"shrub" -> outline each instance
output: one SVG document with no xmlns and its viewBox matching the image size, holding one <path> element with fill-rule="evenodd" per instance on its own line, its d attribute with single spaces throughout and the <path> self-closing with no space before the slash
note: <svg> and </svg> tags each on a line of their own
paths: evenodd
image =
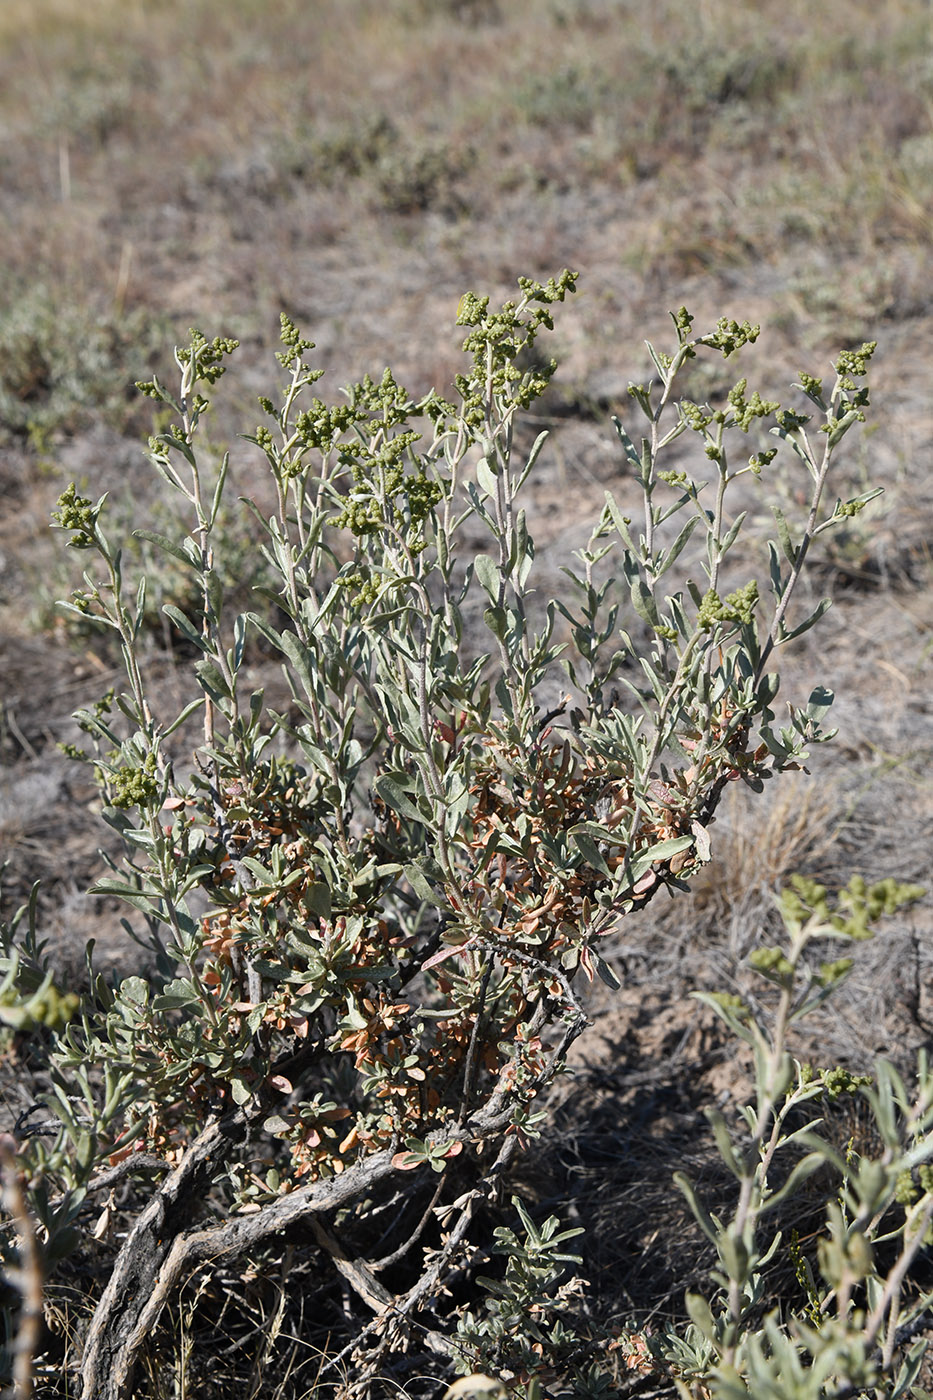
<svg viewBox="0 0 933 1400">
<path fill-rule="evenodd" d="M 913 1389 L 927 1343 L 923 1340 L 908 1348 L 932 1295 L 905 1288 L 912 1260 L 933 1242 L 933 1133 L 933 1079 L 925 1052 L 920 1055 L 912 1085 L 887 1062 L 879 1062 L 874 1076 L 854 1076 L 838 1065 L 821 1069 L 790 1057 L 790 1029 L 834 992 L 852 967 L 851 957 L 827 958 L 832 941 L 856 942 L 871 936 L 873 923 L 923 893 L 888 878 L 870 887 L 858 876 L 834 899 L 818 883 L 797 876 L 780 897 L 783 942 L 754 950 L 749 962 L 778 994 L 769 1014 L 754 1011 L 735 993 L 701 995 L 755 1055 L 756 1103 L 743 1108 L 734 1130 L 717 1111 L 709 1114 L 719 1151 L 737 1186 L 735 1208 L 728 1220 L 712 1216 L 686 1175 L 675 1176 L 717 1257 L 712 1299 L 688 1291 L 685 1302 L 692 1321 L 686 1331 L 664 1334 L 651 1346 L 686 1390 L 699 1382 L 714 1400 L 733 1400 L 750 1395 L 766 1400 L 811 1400 L 862 1393 L 890 1397 L 924 1394 Z M 877 1155 L 857 1151 L 852 1141 L 843 1155 L 813 1113 L 824 1103 L 858 1093 L 866 1098 L 878 1136 Z M 783 1211 L 818 1172 L 826 1224 L 806 1252 L 793 1232 L 785 1239 Z M 792 1261 L 800 1291 L 786 1312 L 765 1311 L 769 1267 L 784 1256 Z"/>
<path fill-rule="evenodd" d="M 127 368 L 131 355 L 153 343 L 152 325 L 140 311 L 122 317 L 111 311 L 96 315 L 90 307 L 78 305 L 63 309 L 53 291 L 38 284 L 0 312 L 0 439 L 26 439 L 44 451 L 53 433 L 74 428 L 92 412 L 103 412 L 119 425 L 125 422 L 133 375 Z"/>
<path fill-rule="evenodd" d="M 104 1248 L 106 1275 L 73 1374 L 84 1398 L 127 1397 L 151 1331 L 193 1270 L 264 1251 L 304 1227 L 374 1318 L 345 1348 L 359 1390 L 415 1335 L 463 1369 L 502 1328 L 535 1311 L 538 1282 L 563 1316 L 571 1294 L 554 1273 L 555 1222 L 542 1226 L 527 1249 L 505 1230 L 507 1305 L 471 1317 L 444 1289 L 465 1258 L 481 1203 L 546 1117 L 546 1090 L 585 1023 L 576 978 L 614 980 L 599 941 L 660 891 L 681 892 L 710 855 L 710 822 L 726 784 L 740 779 L 758 790 L 772 774 L 802 765 L 833 697 L 822 687 L 775 724 L 776 651 L 815 624 L 827 604 L 799 619 L 791 609 L 811 541 L 862 502 L 824 504 L 830 467 L 842 437 L 864 416 L 870 344 L 839 356 L 833 385 L 800 375 L 807 412 L 765 401 L 740 378 L 719 409 L 677 399 L 677 377 L 699 355 L 733 356 L 759 329 L 724 319 L 701 336 L 681 309 L 670 354 L 650 348 L 654 380 L 630 389 L 642 436 L 616 422 L 625 487 L 642 501 L 638 528 L 610 492 L 559 599 L 535 593 L 535 547 L 520 500 L 545 438 L 519 452 L 521 418 L 544 390 L 556 366 L 527 353 L 576 282 L 567 271 L 545 285 L 522 279 L 519 297 L 497 309 L 471 293 L 458 306 L 467 364 L 450 400 L 433 391 L 416 403 L 390 373 L 352 385 L 335 405 L 313 395 L 312 343 L 283 315 L 280 391 L 260 400 L 265 421 L 249 435 L 270 475 L 275 507 L 267 514 L 246 500 L 262 531 L 274 606 L 228 616 L 216 528 L 228 489 L 226 457 L 209 492 L 201 423 L 236 342 L 195 333 L 177 352 L 178 392 L 152 380 L 140 386 L 172 419 L 148 444 L 153 467 L 190 513 L 186 535 L 137 531 L 189 572 L 197 605 L 162 607 L 191 654 L 186 700 L 169 714 L 155 712 L 141 647 L 147 580 L 126 578 L 123 553 L 105 531 L 105 505 L 67 489 L 53 518 L 91 562 L 69 608 L 114 634 L 127 676 L 123 692 L 78 713 L 109 825 L 123 838 L 124 861 L 94 888 L 127 902 L 151 966 L 112 984 L 94 971 L 79 1002 L 56 993 L 30 918 L 5 931 L 8 1018 L 27 1016 L 42 1044 L 54 1133 L 20 1122 L 13 1144 L 50 1262 L 88 1246 L 90 1209 L 120 1183 L 127 1194 L 121 1243 Z M 767 480 L 782 445 L 798 460 L 809 500 L 797 525 L 777 509 L 764 586 L 753 576 L 725 583 L 746 514 L 732 507 L 734 483 Z M 254 636 L 280 656 L 292 698 L 280 712 L 245 687 L 245 658 Z M 737 1369 L 735 1292 L 755 1277 L 755 1251 L 746 1245 L 741 1270 L 725 1255 L 729 1308 L 705 1326 L 724 1366 Z M 783 1051 L 755 1123 L 759 1144 L 787 1087 Z M 697 473 L 665 464 L 675 443 L 692 433 L 701 446 Z M 508 1384 L 532 1387 L 533 1333 Z M 606 1380 L 581 1371 L 569 1342 L 564 1357 L 588 1395 Z M 743 1166 L 743 1208 L 730 1240 L 756 1222 Z M 721 1005 L 741 1035 L 754 1034 L 743 1012 Z"/>
</svg>

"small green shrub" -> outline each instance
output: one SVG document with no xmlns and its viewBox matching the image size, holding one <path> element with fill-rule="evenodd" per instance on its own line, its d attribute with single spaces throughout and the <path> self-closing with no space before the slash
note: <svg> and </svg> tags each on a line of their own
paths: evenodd
<svg viewBox="0 0 933 1400">
<path fill-rule="evenodd" d="M 382 112 L 332 126 L 318 133 L 307 132 L 287 140 L 272 153 L 275 166 L 290 177 L 331 186 L 366 178 L 372 187 L 375 206 L 392 214 L 407 214 L 432 209 L 453 213 L 463 212 L 464 202 L 457 188 L 476 161 L 476 153 L 468 147 L 444 142 L 414 143 L 403 136 L 394 122 Z"/>
<path fill-rule="evenodd" d="M 516 104 L 521 115 L 528 122 L 543 129 L 558 130 L 568 127 L 572 130 L 589 130 L 598 112 L 611 101 L 612 91 L 604 76 L 595 71 L 586 72 L 576 66 L 560 67 L 552 73 L 535 75 L 522 85 L 516 95 Z"/>
<path fill-rule="evenodd" d="M 456 149 L 443 143 L 411 148 L 399 144 L 384 156 L 374 172 L 379 202 L 389 213 L 408 214 L 435 208 L 450 215 L 464 212 L 467 203 L 457 189 L 475 162 L 475 152 L 468 148 Z"/>
<path fill-rule="evenodd" d="M 338 125 L 316 136 L 306 135 L 304 140 L 296 141 L 281 155 L 281 163 L 291 174 L 310 177 L 325 184 L 331 185 L 360 175 L 377 165 L 393 148 L 399 139 L 396 127 L 383 112 L 369 117 Z"/>
<path fill-rule="evenodd" d="M 402 12 L 403 22 L 422 28 L 430 21 L 441 22 L 453 21 L 474 28 L 481 25 L 495 25 L 501 23 L 503 16 L 500 0 L 408 0 Z"/>
<path fill-rule="evenodd" d="M 670 354 L 649 347 L 654 379 L 629 390 L 641 433 L 616 423 L 624 491 L 641 502 L 638 526 L 609 491 L 559 599 L 535 592 L 535 547 L 520 500 L 546 436 L 519 453 L 517 428 L 556 368 L 529 351 L 576 282 L 568 272 L 544 285 L 523 278 L 519 297 L 498 309 L 468 293 L 458 307 L 466 364 L 449 399 L 434 391 L 416 403 L 390 373 L 352 385 L 337 404 L 315 397 L 311 342 L 283 315 L 279 389 L 260 400 L 265 421 L 248 435 L 268 470 L 275 505 L 267 514 L 246 500 L 261 532 L 274 606 L 229 612 L 220 547 L 228 461 L 210 483 L 200 444 L 203 416 L 236 342 L 195 333 L 176 354 L 181 388 L 140 385 L 172 418 L 148 446 L 153 467 L 189 515 L 185 533 L 136 532 L 190 575 L 186 606 L 162 605 L 190 654 L 185 695 L 170 713 L 156 712 L 142 645 L 148 578 L 129 579 L 125 554 L 107 531 L 105 505 L 67 489 L 53 518 L 90 563 L 69 608 L 114 633 L 127 679 L 122 692 L 80 712 L 107 822 L 123 838 L 124 861 L 94 888 L 127 903 L 150 970 L 110 982 L 93 969 L 78 1008 L 52 1000 L 36 939 L 7 930 L 5 972 L 39 1023 L 35 988 L 44 987 L 46 1106 L 59 1125 L 51 1135 L 21 1129 L 15 1146 L 51 1261 L 85 1247 L 92 1202 L 121 1182 L 130 1188 L 123 1231 L 96 1266 L 105 1276 L 72 1378 L 86 1400 L 126 1398 L 155 1325 L 193 1270 L 270 1248 L 303 1225 L 374 1318 L 329 1364 L 350 1361 L 358 1394 L 420 1326 L 434 1351 L 461 1367 L 503 1357 L 503 1323 L 512 1335 L 509 1388 L 533 1394 L 532 1356 L 541 1355 L 546 1385 L 571 1361 L 573 1393 L 602 1394 L 599 1366 L 582 1367 L 569 1322 L 536 1337 L 537 1285 L 562 1317 L 573 1292 L 553 1275 L 555 1230 L 520 1212 L 531 1247 L 500 1233 L 509 1260 L 494 1308 L 472 1312 L 444 1291 L 469 1246 L 480 1203 L 546 1117 L 546 1092 L 586 1019 L 573 985 L 579 974 L 615 983 L 600 940 L 660 891 L 681 892 L 710 856 L 710 822 L 726 784 L 740 779 L 758 790 L 771 775 L 802 764 L 833 698 L 820 687 L 776 724 L 776 652 L 819 620 L 826 604 L 799 618 L 792 604 L 812 539 L 858 510 L 862 500 L 824 505 L 831 463 L 845 434 L 864 417 L 870 344 L 839 356 L 831 385 L 802 373 L 800 408 L 765 401 L 739 378 L 720 409 L 677 398 L 678 377 L 700 355 L 732 357 L 759 329 L 724 319 L 701 336 L 681 309 Z M 746 513 L 732 506 L 734 483 L 766 485 L 782 448 L 807 497 L 799 523 L 780 512 L 762 575 L 726 580 Z M 278 711 L 245 686 L 244 654 L 252 634 L 280 657 L 292 698 Z M 756 1272 L 748 1244 L 722 1322 L 709 1324 L 724 1368 L 745 1362 L 731 1335 L 744 1316 L 734 1296 Z M 766 1056 L 756 1147 L 785 1090 L 783 1049 L 777 1073 Z M 666 465 L 672 445 L 693 435 L 699 468 Z M 744 1166 L 738 1236 L 756 1223 Z M 734 1008 L 730 1024 L 754 1034 Z"/>
<path fill-rule="evenodd" d="M 926 1342 L 904 1349 L 933 1294 L 905 1288 L 912 1261 L 933 1243 L 933 1078 L 925 1051 L 918 1059 L 914 1083 L 907 1082 L 890 1064 L 880 1061 L 873 1076 L 854 1076 L 839 1066 L 821 1069 L 793 1059 L 788 1049 L 790 1029 L 833 994 L 849 972 L 853 959 L 829 957 L 833 942 L 853 943 L 870 937 L 875 923 L 924 892 L 888 879 L 869 887 L 858 876 L 833 900 L 817 882 L 797 877 L 781 896 L 784 941 L 752 952 L 751 965 L 778 995 L 769 1015 L 757 1014 L 735 994 L 702 995 L 735 1034 L 754 1050 L 756 1103 L 743 1108 L 734 1128 L 715 1110 L 710 1117 L 719 1152 L 737 1184 L 732 1218 L 713 1217 L 685 1174 L 675 1178 L 717 1256 L 713 1297 L 687 1293 L 690 1328 L 655 1339 L 651 1350 L 669 1366 L 683 1395 L 699 1384 L 712 1399 L 813 1400 L 859 1394 L 890 1398 L 913 1394 Z M 840 1152 L 814 1112 L 824 1102 L 857 1092 L 866 1098 L 878 1135 L 880 1153 Z M 826 1209 L 825 1230 L 807 1252 L 781 1229 L 781 1210 L 818 1171 Z M 786 1311 L 764 1309 L 770 1267 L 789 1254 L 801 1290 Z"/>
<path fill-rule="evenodd" d="M 120 423 L 128 417 L 134 376 L 129 366 L 141 352 L 149 355 L 154 349 L 152 323 L 142 314 L 95 313 L 90 307 L 57 295 L 48 287 L 37 284 L 0 311 L 0 441 L 25 440 L 44 452 L 54 432 L 73 429 L 94 413 Z"/>
</svg>

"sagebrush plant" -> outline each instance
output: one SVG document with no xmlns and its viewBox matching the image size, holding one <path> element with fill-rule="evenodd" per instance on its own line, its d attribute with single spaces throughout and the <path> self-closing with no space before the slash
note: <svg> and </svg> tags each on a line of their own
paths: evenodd
<svg viewBox="0 0 933 1400">
<path fill-rule="evenodd" d="M 778 992 L 769 1013 L 754 1009 L 735 993 L 699 994 L 754 1052 L 756 1099 L 731 1127 L 717 1109 L 709 1113 L 718 1149 L 737 1186 L 735 1209 L 728 1220 L 712 1215 L 685 1174 L 674 1177 L 717 1256 L 713 1298 L 687 1292 L 690 1328 L 655 1338 L 651 1349 L 676 1378 L 681 1395 L 703 1393 L 719 1400 L 751 1395 L 762 1400 L 812 1400 L 859 1393 L 888 1398 L 927 1394 L 914 1388 L 927 1344 L 915 1324 L 926 1315 L 933 1292 L 907 1287 L 910 1267 L 917 1254 L 933 1245 L 933 1077 L 925 1050 L 919 1055 L 912 1083 L 883 1060 L 871 1076 L 853 1075 L 841 1066 L 821 1068 L 793 1058 L 788 1047 L 792 1027 L 834 993 L 852 967 L 852 957 L 829 958 L 833 940 L 849 943 L 871 938 L 876 922 L 924 892 L 889 878 L 869 886 L 858 876 L 834 898 L 816 881 L 797 876 L 779 898 L 785 938 L 751 953 L 750 966 Z M 877 1156 L 834 1145 L 814 1110 L 846 1093 L 866 1096 L 880 1141 Z M 822 1233 L 806 1252 L 792 1231 L 787 1238 L 782 1213 L 818 1171 L 826 1217 Z M 801 1291 L 783 1317 L 778 1309 L 765 1312 L 769 1266 L 785 1256 L 792 1261 Z"/>
<path fill-rule="evenodd" d="M 116 637 L 127 683 L 77 715 L 102 794 L 104 819 L 123 839 L 124 859 L 94 890 L 127 901 L 147 970 L 110 983 L 93 969 L 79 1005 L 56 1002 L 43 1031 L 54 1135 L 19 1130 L 16 1150 L 52 1259 L 80 1246 L 92 1202 L 119 1182 L 133 1181 L 132 1206 L 72 1378 L 86 1400 L 130 1395 L 139 1356 L 165 1307 L 196 1268 L 255 1250 L 303 1222 L 374 1317 L 345 1351 L 364 1389 L 390 1355 L 424 1344 L 462 1368 L 485 1333 L 480 1319 L 450 1330 L 461 1304 L 444 1300 L 447 1277 L 462 1265 L 480 1203 L 546 1116 L 546 1091 L 586 1020 L 573 986 L 578 973 L 614 982 L 599 941 L 661 890 L 682 891 L 710 855 L 709 825 L 724 788 L 802 765 L 833 697 L 821 687 L 776 724 L 774 652 L 817 622 L 826 605 L 799 619 L 790 608 L 812 539 L 862 506 L 829 497 L 826 481 L 841 438 L 864 417 L 871 344 L 839 355 L 832 384 L 800 374 L 806 411 L 764 400 L 740 378 L 719 408 L 677 398 L 678 377 L 697 355 L 733 356 L 759 329 L 725 319 L 701 336 L 681 309 L 670 354 L 649 348 L 654 378 L 629 390 L 642 433 L 617 424 L 621 474 L 640 494 L 643 518 L 637 528 L 610 492 L 560 599 L 535 593 L 535 547 L 520 500 L 546 436 L 519 452 L 521 418 L 545 390 L 556 365 L 529 351 L 577 280 L 567 271 L 492 310 L 488 298 L 465 294 L 457 311 L 467 363 L 451 394 L 413 400 L 391 372 L 350 386 L 337 404 L 314 396 L 313 344 L 283 315 L 279 389 L 260 400 L 265 422 L 248 435 L 271 476 L 272 512 L 245 500 L 261 528 L 268 579 L 261 607 L 229 616 L 217 526 L 228 495 L 228 464 L 202 450 L 201 422 L 237 342 L 196 332 L 176 354 L 179 389 L 152 380 L 139 386 L 172 421 L 148 442 L 152 465 L 190 514 L 184 536 L 137 530 L 191 575 L 185 609 L 166 602 L 188 698 L 173 713 L 158 713 L 146 677 L 147 578 L 127 579 L 122 549 L 107 535 L 105 505 L 67 489 L 53 520 L 92 561 L 68 608 Z M 800 522 L 779 511 L 764 573 L 726 591 L 724 579 L 746 515 L 732 506 L 734 482 L 769 478 L 782 445 L 794 454 L 809 497 Z M 6 936 L 8 986 L 34 996 L 46 973 L 30 919 Z M 280 657 L 291 697 L 280 713 L 245 682 L 250 651 L 258 645 Z M 607 1384 L 570 1349 L 572 1380 L 561 1381 L 549 1352 L 540 1359 L 547 1385 L 596 1394 Z M 665 467 L 673 443 L 691 433 L 699 440 L 699 468 Z M 540 1383 L 524 1365 L 508 1381 L 517 1392 Z M 466 543 L 480 528 L 490 543 L 478 554 Z M 705 583 L 681 576 L 688 558 Z M 391 1265 L 394 1293 L 378 1276 Z"/>
</svg>

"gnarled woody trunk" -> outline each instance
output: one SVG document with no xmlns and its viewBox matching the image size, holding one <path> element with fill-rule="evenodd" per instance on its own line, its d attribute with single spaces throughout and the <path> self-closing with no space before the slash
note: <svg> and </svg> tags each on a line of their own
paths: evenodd
<svg viewBox="0 0 933 1400">
<path fill-rule="evenodd" d="M 187 1228 L 217 1169 L 231 1149 L 244 1140 L 256 1110 L 239 1109 L 209 1124 L 188 1148 L 181 1163 L 163 1181 L 129 1233 L 117 1257 L 111 1277 L 95 1311 L 85 1342 L 80 1374 L 80 1400 L 130 1400 L 134 1370 L 141 1347 L 183 1279 L 200 1262 L 227 1254 L 236 1255 L 305 1218 L 327 1213 L 366 1193 L 379 1181 L 398 1171 L 391 1148 L 375 1153 L 343 1173 L 282 1196 L 258 1212 L 202 1229 Z M 514 1113 L 514 1097 L 501 1089 L 485 1106 L 461 1125 L 430 1136 L 437 1143 L 486 1140 L 508 1129 Z M 550 1079 L 568 1045 L 584 1026 L 582 1020 L 567 1028 L 544 1076 Z"/>
</svg>

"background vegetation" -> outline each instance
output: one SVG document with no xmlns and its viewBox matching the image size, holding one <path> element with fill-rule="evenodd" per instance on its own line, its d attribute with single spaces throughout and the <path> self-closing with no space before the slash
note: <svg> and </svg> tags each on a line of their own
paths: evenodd
<svg viewBox="0 0 933 1400">
<path fill-rule="evenodd" d="M 762 392 L 778 398 L 801 367 L 823 374 L 838 347 L 875 339 L 872 427 L 849 457 L 847 495 L 880 483 L 886 494 L 815 549 L 816 582 L 837 604 L 791 658 L 788 684 L 834 688 L 841 739 L 815 761 L 817 769 L 757 798 L 730 792 L 715 829 L 714 857 L 691 898 L 628 919 L 610 957 L 624 986 L 596 1003 L 545 1153 L 529 1153 L 518 1169 L 524 1199 L 585 1222 L 584 1269 L 601 1316 L 640 1324 L 674 1315 L 710 1261 L 667 1182 L 683 1164 L 715 1184 L 716 1160 L 702 1106 L 742 1098 L 749 1070 L 686 992 L 721 981 L 776 926 L 771 895 L 797 869 L 839 886 L 852 871 L 926 881 L 931 823 L 931 414 L 928 353 L 933 315 L 933 41 L 930 6 L 920 0 L 834 5 L 516 0 L 281 1 L 149 0 L 8 0 L 0 12 L 0 649 L 2 668 L 0 815 L 7 913 L 41 876 L 39 924 L 61 969 L 80 977 L 85 938 L 128 970 L 118 906 L 82 893 L 100 872 L 92 790 L 55 747 L 76 737 L 68 714 L 114 674 L 114 657 L 93 634 L 65 623 L 52 604 L 77 581 L 45 529 L 51 504 L 71 479 L 92 496 L 111 490 L 112 511 L 168 534 L 174 508 L 143 459 L 138 439 L 159 423 L 131 386 L 152 371 L 168 378 L 171 346 L 194 324 L 242 340 L 236 385 L 208 429 L 220 441 L 252 419 L 283 308 L 316 340 L 327 392 L 388 362 L 416 396 L 460 370 L 450 330 L 463 289 L 509 293 L 519 272 L 545 278 L 565 264 L 580 269 L 580 289 L 554 333 L 562 371 L 534 412 L 550 433 L 528 510 L 544 568 L 557 580 L 609 486 L 620 491 L 620 453 L 608 415 L 628 409 L 627 382 L 647 377 L 644 336 L 666 343 L 667 311 L 686 302 L 704 323 L 724 313 L 768 327 L 743 364 Z M 905 1064 L 930 1035 L 930 914 L 925 904 L 892 920 L 817 1027 L 821 1055 L 862 1071 L 879 1051 Z M 207 1348 L 216 1384 L 246 1385 L 237 1316 L 221 1363 L 211 1340 L 228 1325 L 220 1303 L 206 1325 L 191 1296 L 160 1343 L 163 1364 L 182 1376 L 190 1349 Z M 156 556 L 147 645 L 167 703 L 175 693 L 177 648 L 160 621 L 161 601 L 184 602 L 184 579 Z M 256 1327 L 285 1336 L 265 1383 L 284 1386 L 288 1364 L 304 1363 L 301 1321 L 246 1288 Z M 255 536 L 233 516 L 224 543 L 247 601 L 262 572 Z M 53 1295 L 62 1339 L 81 1321 L 91 1280 L 75 1278 Z M 12 1039 L 5 1052 L 9 1119 L 18 1117 L 30 1045 Z M 233 445 L 232 493 L 264 498 L 251 447 Z M 713 367 L 697 368 L 692 396 L 717 402 L 735 377 Z M 250 657 L 254 683 L 281 684 L 271 659 Z M 859 1131 L 841 1120 L 841 1145 Z"/>
</svg>

